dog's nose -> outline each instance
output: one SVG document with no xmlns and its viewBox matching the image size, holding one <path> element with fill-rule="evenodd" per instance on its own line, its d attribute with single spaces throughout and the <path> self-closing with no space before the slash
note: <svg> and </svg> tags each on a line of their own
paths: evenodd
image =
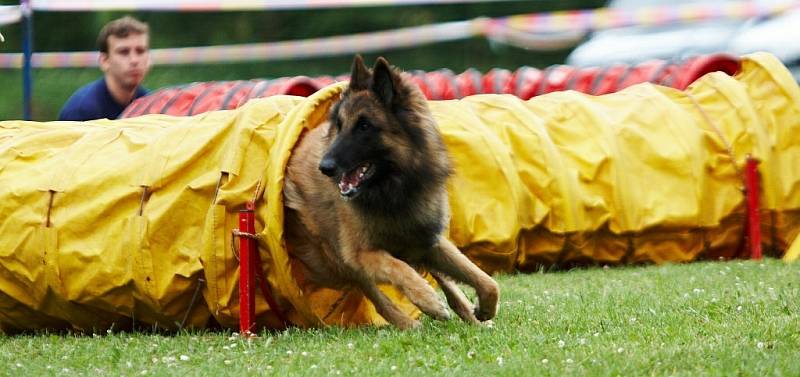
<svg viewBox="0 0 800 377">
<path fill-rule="evenodd" d="M 319 165 L 319 170 L 325 175 L 330 177 L 334 176 L 336 169 L 336 164 L 334 160 L 331 158 L 327 157 L 322 159 Z"/>
</svg>

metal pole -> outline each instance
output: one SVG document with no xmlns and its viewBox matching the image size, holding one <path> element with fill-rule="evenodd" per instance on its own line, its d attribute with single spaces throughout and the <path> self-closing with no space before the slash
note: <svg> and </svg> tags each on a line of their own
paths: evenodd
<svg viewBox="0 0 800 377">
<path fill-rule="evenodd" d="M 23 119 L 27 120 L 31 120 L 32 77 L 32 71 L 31 62 L 33 47 L 33 28 L 32 9 L 30 5 L 30 0 L 20 0 L 20 7 L 24 26 L 22 43 L 23 53 Z"/>
<path fill-rule="evenodd" d="M 251 336 L 255 328 L 255 295 L 254 266 L 253 253 L 258 251 L 253 238 L 245 236 L 255 234 L 254 206 L 252 202 L 248 202 L 245 209 L 239 212 L 239 231 L 245 235 L 240 235 L 239 241 L 240 282 L 239 280 L 240 314 L 240 332 L 241 336 L 246 337 Z"/>
<path fill-rule="evenodd" d="M 762 259 L 761 231 L 759 198 L 760 192 L 758 178 L 759 178 L 757 165 L 760 161 L 748 155 L 746 160 L 745 173 L 745 185 L 747 205 L 747 231 L 749 243 L 749 247 L 751 252 L 751 259 Z"/>
</svg>

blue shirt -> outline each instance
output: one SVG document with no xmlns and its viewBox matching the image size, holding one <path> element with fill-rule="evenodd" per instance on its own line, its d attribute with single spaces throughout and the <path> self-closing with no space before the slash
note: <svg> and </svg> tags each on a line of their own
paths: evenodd
<svg viewBox="0 0 800 377">
<path fill-rule="evenodd" d="M 80 121 L 105 118 L 110 119 L 116 119 L 127 106 L 117 103 L 109 91 L 104 78 L 101 78 L 80 88 L 70 97 L 62 108 L 59 115 L 59 120 Z M 135 91 L 132 101 L 147 94 L 147 90 L 140 87 Z"/>
</svg>

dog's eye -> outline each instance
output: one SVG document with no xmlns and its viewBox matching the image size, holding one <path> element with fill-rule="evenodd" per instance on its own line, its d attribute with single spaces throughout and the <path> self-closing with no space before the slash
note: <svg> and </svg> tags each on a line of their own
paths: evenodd
<svg viewBox="0 0 800 377">
<path fill-rule="evenodd" d="M 363 119 L 359 119 L 357 123 L 356 124 L 356 129 L 359 131 L 366 131 L 372 128 L 372 125 L 367 121 Z"/>
</svg>

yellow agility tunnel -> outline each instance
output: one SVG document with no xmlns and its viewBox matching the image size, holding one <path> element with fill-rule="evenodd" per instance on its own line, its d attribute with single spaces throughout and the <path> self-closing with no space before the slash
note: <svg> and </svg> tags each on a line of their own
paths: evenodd
<svg viewBox="0 0 800 377">
<path fill-rule="evenodd" d="M 303 130 L 319 125 L 345 85 L 335 84 L 307 98 L 283 96 L 254 100 L 236 110 L 212 112 L 186 118 L 156 115 L 113 121 L 69 122 L 0 121 L 0 330 L 130 328 L 133 322 L 165 328 L 221 326 L 238 326 L 238 263 L 233 232 L 246 202 L 254 199 L 260 256 L 273 294 L 293 324 L 304 327 L 385 323 L 358 291 L 339 292 L 306 284 L 283 240 L 282 186 L 284 166 Z M 744 227 L 743 165 L 748 154 L 760 161 L 763 247 L 790 260 L 800 254 L 800 90 L 787 70 L 770 54 L 744 56 L 740 73 L 733 78 L 721 73 L 708 74 L 683 91 L 643 83 L 613 94 L 596 97 L 575 92 L 552 93 L 524 101 L 509 95 L 478 95 L 459 100 L 430 102 L 456 169 L 448 184 L 452 217 L 448 234 L 460 249 L 488 272 L 531 270 L 540 265 L 597 263 L 602 264 L 680 262 L 735 255 L 742 242 Z M 281 327 L 275 311 L 259 298 L 255 306 L 260 326 Z M 404 303 L 402 296 L 386 287 L 394 299 Z"/>
</svg>

